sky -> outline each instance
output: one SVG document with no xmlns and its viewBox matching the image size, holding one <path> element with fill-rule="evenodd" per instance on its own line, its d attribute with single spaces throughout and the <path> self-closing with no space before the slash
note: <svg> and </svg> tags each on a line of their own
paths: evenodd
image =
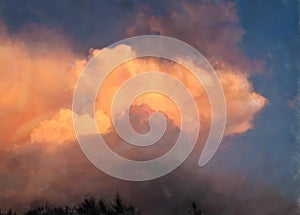
<svg viewBox="0 0 300 215">
<path fill-rule="evenodd" d="M 168 214 L 180 211 L 180 206 L 196 199 L 203 208 L 211 213 L 224 214 L 273 214 L 278 211 L 282 214 L 298 214 L 297 207 L 300 200 L 300 113 L 299 46 L 299 2 L 295 0 L 209 1 L 169 1 L 165 0 L 143 1 L 120 0 L 106 1 L 74 1 L 0 0 L 0 89 L 3 95 L 0 101 L 0 176 L 0 207 L 20 209 L 45 202 L 60 204 L 75 202 L 86 194 L 99 195 L 108 198 L 117 191 L 147 214 Z M 103 173 L 90 164 L 79 149 L 72 125 L 72 96 L 77 79 L 87 62 L 102 49 L 122 39 L 145 34 L 157 34 L 177 38 L 197 48 L 210 62 L 220 77 L 227 101 L 228 121 L 223 142 L 213 159 L 203 168 L 198 168 L 195 163 L 203 140 L 199 140 L 198 147 L 184 164 L 167 176 L 152 181 L 135 183 L 118 180 Z M 140 159 L 161 154 L 161 149 L 156 148 L 142 153 L 138 150 L 119 147 L 124 143 L 110 127 L 107 106 L 120 81 L 124 81 L 143 68 L 163 69 L 169 74 L 180 77 L 175 71 L 185 70 L 168 62 L 145 59 L 127 63 L 116 69 L 104 87 L 109 93 L 99 94 L 96 104 L 96 117 L 103 128 L 102 132 L 109 145 L 124 156 Z M 151 95 L 137 101 L 132 111 L 137 129 L 146 130 L 145 118 L 154 111 L 161 111 L 167 114 L 168 126 L 164 142 L 172 143 L 179 129 L 177 111 L 161 98 Z M 202 126 L 204 134 L 209 127 L 210 111 L 206 96 L 202 88 L 193 86 L 193 77 L 185 74 L 184 81 L 202 108 L 200 113 L 205 119 Z M 110 51 L 117 57 L 122 50 L 117 47 Z"/>
</svg>

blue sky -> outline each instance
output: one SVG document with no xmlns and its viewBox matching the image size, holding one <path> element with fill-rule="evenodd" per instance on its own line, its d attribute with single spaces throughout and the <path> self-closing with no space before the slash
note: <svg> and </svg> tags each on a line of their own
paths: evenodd
<svg viewBox="0 0 300 215">
<path fill-rule="evenodd" d="M 296 163 L 292 164 L 296 152 L 299 146 L 292 132 L 296 125 L 297 121 L 296 112 L 295 108 L 290 107 L 289 102 L 295 99 L 297 95 L 299 72 L 299 63 L 297 66 L 297 60 L 299 57 L 299 27 L 298 22 L 299 18 L 297 1 L 238 1 L 239 15 L 241 19 L 241 23 L 246 32 L 244 39 L 244 49 L 249 56 L 263 60 L 265 64 L 266 72 L 262 74 L 257 74 L 252 77 L 255 89 L 260 92 L 269 100 L 269 104 L 255 121 L 255 130 L 246 134 L 242 139 L 246 142 L 257 145 L 257 154 L 261 152 L 270 166 L 269 169 L 275 167 L 273 173 L 268 171 L 268 166 L 266 170 L 259 169 L 253 169 L 252 175 L 258 171 L 264 174 L 265 180 L 287 193 L 292 192 L 299 188 L 299 181 L 293 181 L 296 172 L 299 167 Z"/>
</svg>

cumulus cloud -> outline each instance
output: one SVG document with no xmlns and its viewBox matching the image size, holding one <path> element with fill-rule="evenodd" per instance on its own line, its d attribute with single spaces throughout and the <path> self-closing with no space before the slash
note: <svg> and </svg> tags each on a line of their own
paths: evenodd
<svg viewBox="0 0 300 215">
<path fill-rule="evenodd" d="M 219 214 L 224 208 L 212 207 L 214 199 L 220 192 L 228 194 L 226 198 L 238 200 L 239 193 L 249 191 L 258 184 L 252 184 L 246 190 L 243 179 L 237 176 L 241 188 L 234 190 L 236 182 L 230 178 L 210 176 L 206 180 L 189 162 L 166 178 L 144 184 L 135 184 L 116 180 L 100 172 L 88 162 L 81 152 L 77 144 L 72 121 L 72 115 L 82 120 L 83 131 L 80 135 L 94 135 L 86 125 L 92 120 L 91 116 L 74 113 L 71 108 L 72 96 L 77 80 L 88 61 L 99 53 L 99 49 L 91 49 L 90 56 L 80 57 L 73 53 L 69 45 L 60 34 L 41 28 L 39 33 L 26 32 L 13 38 L 8 36 L 2 24 L 0 40 L 0 73 L 4 78 L 0 80 L 0 90 L 5 93 L 0 99 L 0 174 L 2 178 L 0 182 L 0 203 L 6 207 L 23 207 L 28 204 L 46 202 L 61 204 L 75 201 L 85 194 L 111 193 L 116 190 L 123 191 L 126 196 L 153 214 L 162 209 L 160 201 L 169 201 L 166 207 L 167 212 L 179 209 L 173 206 L 180 203 L 179 193 L 186 199 L 203 198 L 202 194 L 208 199 L 202 206 Z M 249 79 L 249 71 L 257 64 L 244 55 L 239 47 L 243 33 L 233 3 L 221 3 L 217 5 L 210 3 L 197 4 L 185 2 L 176 9 L 172 8 L 166 16 L 155 16 L 149 15 L 135 21 L 126 30 L 130 36 L 150 31 L 179 38 L 198 48 L 212 63 L 221 81 L 227 102 L 227 115 L 226 136 L 243 133 L 251 129 L 254 118 L 265 105 L 267 101 L 263 96 L 255 92 Z M 179 65 L 162 59 L 144 58 L 130 61 L 121 65 L 112 72 L 101 87 L 96 100 L 95 118 L 100 132 L 107 141 L 109 146 L 124 156 L 141 160 L 155 156 L 159 156 L 170 148 L 179 130 L 180 120 L 176 106 L 164 96 L 151 93 L 138 97 L 129 111 L 133 126 L 137 131 L 144 132 L 149 128 L 148 116 L 155 111 L 163 112 L 167 117 L 168 127 L 164 137 L 155 148 L 149 148 L 144 151 L 130 147 L 116 135 L 110 120 L 111 116 L 110 109 L 112 98 L 121 83 L 142 71 L 163 71 L 181 80 L 190 91 L 197 103 L 201 117 L 201 135 L 199 139 L 200 146 L 204 141 L 210 126 L 211 111 L 207 96 L 204 89 L 186 69 Z M 291 206 L 281 196 L 263 187 L 262 194 L 252 198 L 250 202 L 238 202 L 241 208 L 236 210 L 236 214 L 245 214 L 249 211 L 256 210 L 257 205 L 253 199 L 263 199 L 265 203 L 274 199 L 282 203 L 265 210 L 270 214 L 279 209 L 284 211 Z M 121 50 L 129 54 L 134 54 L 127 45 L 106 51 L 117 58 Z M 149 198 L 133 198 L 139 193 L 149 193 L 149 190 L 156 190 L 156 193 L 149 194 Z M 227 185 L 213 185 L 210 181 L 215 177 Z M 228 200 L 222 198 L 217 204 L 230 204 Z M 189 184 L 184 187 L 175 185 L 179 183 Z M 29 33 L 34 40 L 26 39 Z M 270 192 L 275 197 L 269 197 Z M 209 186 L 207 190 L 202 189 Z M 262 195 L 267 193 L 267 197 Z M 258 210 L 263 210 L 263 206 Z"/>
<path fill-rule="evenodd" d="M 96 119 L 98 123 L 98 127 L 102 128 L 101 133 L 105 133 L 111 126 L 110 118 L 111 116 L 111 107 L 113 98 L 122 83 L 134 76 L 142 73 L 146 71 L 160 71 L 172 75 L 183 83 L 191 93 L 197 103 L 198 109 L 202 119 L 201 126 L 208 129 L 211 115 L 210 104 L 204 89 L 199 82 L 188 70 L 178 64 L 166 60 L 151 58 L 145 58 L 141 59 L 137 59 L 124 63 L 112 71 L 100 88 L 96 102 Z M 226 135 L 242 133 L 252 128 L 252 122 L 256 114 L 263 108 L 266 103 L 266 99 L 254 91 L 251 84 L 248 79 L 247 75 L 230 67 L 222 66 L 222 68 L 217 68 L 216 70 L 223 87 L 227 105 L 227 124 L 225 132 Z M 39 141 L 47 142 L 47 135 L 51 140 L 57 134 L 62 138 L 56 142 L 64 142 L 72 130 L 71 110 L 61 111 L 50 120 L 41 123 L 40 127 L 36 128 L 32 135 L 33 140 L 39 137 Z M 150 93 L 137 98 L 134 103 L 139 105 L 148 104 L 153 110 L 165 113 L 171 119 L 180 127 L 180 114 L 175 104 L 166 97 L 156 93 Z M 122 45 L 121 48 L 118 46 L 110 50 L 111 54 L 118 57 L 121 49 L 129 53 L 128 55 L 134 55 L 132 49 Z M 75 63 L 75 65 L 79 65 L 77 69 L 75 66 L 72 70 L 78 73 L 84 65 L 80 59 L 80 63 Z M 171 88 L 174 86 L 165 85 L 165 88 Z M 182 59 L 180 63 L 189 63 Z M 93 53 L 99 52 L 99 50 L 94 50 Z M 161 80 L 148 80 L 157 82 Z M 90 86 L 94 82 L 92 79 Z M 72 134 L 74 140 L 75 134 Z M 99 66 L 101 69 L 101 61 Z"/>
<path fill-rule="evenodd" d="M 76 201 L 78 197 L 88 193 L 107 192 L 113 189 L 124 190 L 131 189 L 132 185 L 128 183 L 116 185 L 110 177 L 104 175 L 91 166 L 80 153 L 76 141 L 76 137 L 73 129 L 72 114 L 82 119 L 83 126 L 93 120 L 89 115 L 80 115 L 69 109 L 62 109 L 50 118 L 52 119 L 42 121 L 31 133 L 29 142 L 20 147 L 18 152 L 28 144 L 34 151 L 48 157 L 47 162 L 41 157 L 43 165 L 35 168 L 33 179 L 29 179 L 29 184 L 26 188 L 27 196 L 40 201 L 47 200 L 56 204 L 65 202 Z M 150 58 L 144 58 L 127 62 L 115 69 L 105 81 L 99 92 L 96 102 L 95 118 L 99 128 L 103 128 L 100 132 L 109 145 L 114 151 L 127 158 L 138 160 L 152 159 L 161 155 L 168 151 L 177 138 L 180 123 L 178 110 L 175 105 L 164 96 L 150 93 L 137 98 L 130 110 L 133 127 L 138 131 L 142 133 L 149 129 L 148 118 L 155 110 L 166 114 L 168 121 L 168 128 L 163 138 L 153 147 L 142 149 L 130 146 L 115 133 L 110 121 L 110 108 L 113 96 L 121 83 L 142 71 L 163 71 L 181 80 L 191 92 L 197 102 L 202 119 L 201 124 L 202 131 L 209 130 L 211 113 L 207 96 L 204 89 L 186 69 L 172 62 Z M 225 96 L 227 101 L 228 121 L 226 128 L 226 135 L 242 133 L 250 129 L 255 116 L 266 103 L 266 99 L 254 91 L 246 73 L 224 66 L 216 69 L 224 89 Z M 166 182 L 169 181 L 174 182 L 172 178 L 166 178 L 166 181 L 152 183 L 136 188 L 137 192 L 144 192 L 151 187 L 155 186 L 163 199 L 168 199 L 170 195 L 176 201 L 181 201 L 173 196 L 178 190 Z M 78 77 L 88 60 L 81 59 L 74 63 L 71 72 L 73 77 Z M 192 170 L 186 171 L 191 168 L 186 165 L 182 172 L 176 174 L 177 180 L 181 180 L 180 174 L 192 174 Z M 53 175 L 45 172 L 59 167 L 63 173 Z M 76 183 L 85 184 L 78 189 L 73 189 L 75 182 L 69 182 L 74 177 L 78 177 Z M 89 131 L 88 125 L 81 135 L 89 135 L 93 140 L 94 133 Z M 286 207 L 290 207 L 289 203 L 284 203 L 278 207 L 284 211 Z M 137 203 L 151 211 L 144 200 Z M 99 180 L 99 183 L 86 184 L 86 180 Z M 205 141 L 205 137 L 201 137 L 198 141 L 201 145 Z M 92 50 L 91 56 L 97 55 L 99 50 Z M 111 51 L 118 55 L 119 51 L 117 47 Z M 279 208 L 270 207 L 269 211 L 274 211 Z M 60 162 L 60 156 L 64 153 L 64 159 Z M 167 210 L 174 210 L 170 204 Z M 286 201 L 278 196 L 279 201 Z M 58 162 L 51 163 L 52 158 Z M 220 209 L 209 209 L 217 212 Z M 231 184 L 231 179 L 225 182 Z M 209 208 L 209 202 L 204 206 Z M 39 192 L 35 189 L 40 186 Z M 203 193 L 200 188 L 199 195 Z M 241 185 L 241 190 L 246 189 Z M 58 201 L 57 196 L 62 196 Z M 246 210 L 241 205 L 242 211 Z M 126 51 L 132 51 L 128 47 Z M 227 192 L 226 188 L 221 192 Z M 73 158 L 77 161 L 72 163 Z M 58 186 L 62 191 L 57 190 Z M 76 167 L 76 172 L 72 169 Z M 200 183 L 208 183 L 204 181 Z M 133 197 L 132 201 L 136 201 Z"/>
</svg>

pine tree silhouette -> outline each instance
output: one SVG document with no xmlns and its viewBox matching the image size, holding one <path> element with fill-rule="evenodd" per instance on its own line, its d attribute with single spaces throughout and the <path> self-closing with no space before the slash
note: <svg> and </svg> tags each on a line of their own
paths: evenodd
<svg viewBox="0 0 300 215">
<path fill-rule="evenodd" d="M 192 203 L 192 208 L 193 209 L 189 210 L 189 214 L 192 215 L 203 215 L 203 214 L 201 210 L 197 208 L 197 206 L 195 202 Z"/>
<path fill-rule="evenodd" d="M 102 200 L 97 200 L 93 197 L 89 196 L 85 196 L 84 200 L 75 206 L 53 207 L 48 204 L 43 206 L 31 209 L 24 213 L 24 215 L 142 215 L 134 206 L 125 204 L 119 194 L 118 192 L 110 202 L 106 202 Z M 204 215 L 202 211 L 198 208 L 195 202 L 192 203 L 192 208 L 188 210 L 188 215 Z M 0 210 L 0 215 L 18 215 L 10 209 L 7 213 Z"/>
</svg>

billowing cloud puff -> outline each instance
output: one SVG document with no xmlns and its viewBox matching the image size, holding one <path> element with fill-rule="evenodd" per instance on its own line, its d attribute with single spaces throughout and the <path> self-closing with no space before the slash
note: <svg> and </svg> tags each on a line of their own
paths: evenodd
<svg viewBox="0 0 300 215">
<path fill-rule="evenodd" d="M 210 127 L 211 108 L 205 90 L 199 81 L 186 69 L 178 64 L 166 60 L 151 58 L 144 58 L 142 59 L 136 59 L 122 64 L 112 71 L 100 88 L 96 102 L 96 121 L 101 129 L 100 133 L 105 133 L 108 129 L 112 127 L 110 122 L 112 101 L 116 92 L 125 81 L 138 74 L 148 71 L 161 71 L 173 76 L 182 82 L 191 93 L 197 103 L 199 112 L 202 118 L 201 127 Z M 223 87 L 227 105 L 227 123 L 225 133 L 226 135 L 242 133 L 252 128 L 252 121 L 256 113 L 259 112 L 266 103 L 266 99 L 254 91 L 250 82 L 246 74 L 229 66 L 224 65 L 217 67 L 216 71 Z M 42 122 L 39 127 L 34 130 L 32 136 L 32 141 L 45 142 L 52 142 L 54 137 L 57 142 L 61 143 L 75 139 L 71 117 L 71 110 L 64 110 L 55 115 L 51 120 Z M 146 104 L 150 106 L 153 110 L 163 112 L 180 127 L 180 114 L 175 104 L 165 96 L 155 93 L 149 93 L 137 98 L 134 103 L 139 105 Z M 118 58 L 121 49 L 124 52 L 129 52 L 128 55 L 135 55 L 131 48 L 122 45 L 121 47 L 118 46 L 110 50 L 103 50 Z M 85 65 L 81 62 L 88 62 L 80 60 L 79 63 L 75 63 L 72 72 L 79 74 Z M 171 88 L 174 86 L 165 85 L 165 88 Z M 93 50 L 93 54 L 99 52 L 99 50 Z M 180 63 L 189 63 L 182 59 Z M 97 68 L 100 74 L 102 68 Z M 148 80 L 157 82 L 160 80 Z M 75 75 L 74 77 L 79 77 L 79 75 Z"/>
</svg>

